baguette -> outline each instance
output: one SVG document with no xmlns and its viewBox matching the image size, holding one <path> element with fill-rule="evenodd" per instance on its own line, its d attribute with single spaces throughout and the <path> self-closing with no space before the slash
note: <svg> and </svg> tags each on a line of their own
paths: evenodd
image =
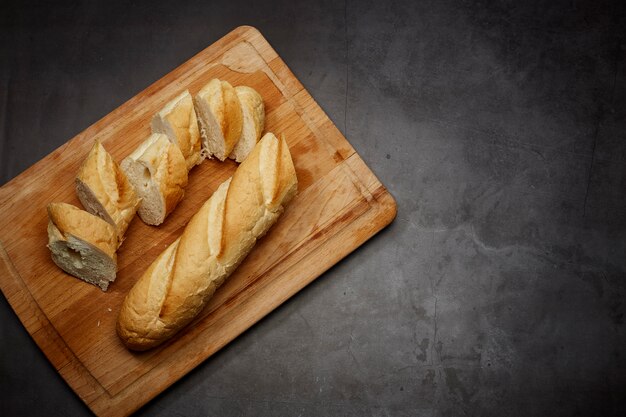
<svg viewBox="0 0 626 417">
<path fill-rule="evenodd" d="M 48 246 L 55 264 L 68 273 L 100 288 L 106 292 L 109 283 L 115 281 L 117 266 L 116 250 L 118 246 L 118 234 L 113 226 L 99 217 L 66 203 L 50 203 L 47 207 L 49 220 L 48 225 Z"/>
<path fill-rule="evenodd" d="M 193 100 L 188 90 L 185 91 L 166 104 L 162 110 L 155 114 L 151 122 L 152 132 L 165 134 L 171 142 L 178 146 L 182 154 L 185 159 L 188 171 L 202 162 L 201 151 L 201 142 L 197 119 L 193 104 Z"/>
<path fill-rule="evenodd" d="M 194 100 L 195 107 L 199 123 L 202 140 L 203 154 L 209 158 L 214 156 L 223 161 L 229 156 L 241 135 L 243 123 L 243 115 L 240 102 L 235 90 L 228 82 L 213 79 L 199 91 Z"/>
<path fill-rule="evenodd" d="M 152 225 L 160 225 L 173 210 L 184 195 L 184 190 L 188 181 L 187 164 L 179 148 L 170 142 L 164 134 L 154 133 L 149 137 L 132 153 L 122 161 L 121 168 L 126 174 L 129 180 L 142 200 L 138 210 L 140 218 L 146 223 Z"/>
<path fill-rule="evenodd" d="M 124 234 L 135 215 L 140 203 L 139 199 L 128 179 L 119 166 L 98 140 L 96 140 L 91 150 L 79 169 L 75 182 L 77 195 L 84 208 L 90 213 L 98 216 L 115 227 L 118 238 L 118 246 L 122 243 Z"/>
<path fill-rule="evenodd" d="M 241 164 L 252 150 L 260 138 L 264 128 L 265 120 L 265 111 L 263 99 L 259 93 L 251 87 L 245 86 L 236 86 L 235 90 L 240 102 L 242 110 L 243 120 L 241 135 L 229 156 L 232 159 Z"/>
<path fill-rule="evenodd" d="M 223 183 L 191 219 L 180 237 L 161 253 L 129 292 L 122 305 L 117 324 L 117 332 L 124 344 L 132 350 L 147 350 L 160 344 L 171 337 L 188 324 L 200 313 L 216 290 L 249 253 L 259 238 L 263 236 L 274 223 L 297 191 L 297 178 L 289 150 L 284 138 L 278 140 L 273 134 L 267 133 L 235 172 L 232 178 Z"/>
</svg>

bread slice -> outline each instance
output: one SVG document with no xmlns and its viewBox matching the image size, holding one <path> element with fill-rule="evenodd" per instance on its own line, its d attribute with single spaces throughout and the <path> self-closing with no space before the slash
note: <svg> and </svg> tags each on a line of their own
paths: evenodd
<svg viewBox="0 0 626 417">
<path fill-rule="evenodd" d="M 193 104 L 193 100 L 188 90 L 185 91 L 166 104 L 162 110 L 155 114 L 151 122 L 152 132 L 165 134 L 171 142 L 179 147 L 186 161 L 188 171 L 198 164 L 202 162 L 201 152 L 201 142 L 197 119 Z"/>
<path fill-rule="evenodd" d="M 195 97 L 194 102 L 199 123 L 202 140 L 202 154 L 209 158 L 214 156 L 223 162 L 232 151 L 240 137 L 243 124 L 243 116 L 240 102 L 235 90 L 228 82 L 217 79 L 213 79 L 201 89 Z"/>
<path fill-rule="evenodd" d="M 228 157 L 240 163 L 247 157 L 261 137 L 265 123 L 265 109 L 263 100 L 260 94 L 252 88 L 247 86 L 236 86 L 235 90 L 241 105 L 243 118 L 243 122 L 241 135 L 235 146 Z"/>
<path fill-rule="evenodd" d="M 131 184 L 119 166 L 98 140 L 96 140 L 90 152 L 79 169 L 75 182 L 77 195 L 85 209 L 90 213 L 98 216 L 115 227 L 118 238 L 118 245 L 122 243 L 123 237 L 139 206 L 140 201 Z"/>
<path fill-rule="evenodd" d="M 116 279 L 117 263 L 116 252 L 118 241 L 117 234 L 114 227 L 99 217 L 66 203 L 50 203 L 47 208 L 49 220 L 48 225 L 48 246 L 55 264 L 68 273 L 100 288 L 105 291 L 110 283 Z"/>
<path fill-rule="evenodd" d="M 144 222 L 151 225 L 160 225 L 173 210 L 184 195 L 184 189 L 188 182 L 188 174 L 186 162 L 179 148 L 168 140 L 167 135 L 156 133 L 150 136 L 132 153 L 122 161 L 121 167 L 134 187 L 142 201 L 138 211 L 139 215 Z"/>
</svg>

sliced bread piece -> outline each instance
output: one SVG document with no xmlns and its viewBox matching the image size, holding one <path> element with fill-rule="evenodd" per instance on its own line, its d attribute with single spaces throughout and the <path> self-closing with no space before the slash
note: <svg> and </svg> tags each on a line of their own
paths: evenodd
<svg viewBox="0 0 626 417">
<path fill-rule="evenodd" d="M 131 184 L 119 166 L 98 140 L 96 140 L 91 150 L 81 166 L 75 180 L 77 194 L 84 208 L 90 213 L 98 216 L 115 227 L 118 238 L 118 246 L 122 243 L 124 234 L 139 207 L 140 201 Z"/>
<path fill-rule="evenodd" d="M 233 149 L 240 137 L 243 124 L 243 116 L 240 102 L 235 90 L 228 82 L 217 79 L 213 79 L 201 89 L 199 93 L 195 96 L 194 103 L 199 123 L 202 140 L 203 155 L 210 158 L 214 156 L 223 162 Z"/>
<path fill-rule="evenodd" d="M 55 264 L 68 273 L 100 288 L 105 291 L 110 283 L 116 279 L 117 264 L 116 251 L 118 242 L 116 230 L 113 226 L 99 217 L 66 203 L 50 203 L 47 208 L 49 220 L 48 225 L 48 246 Z"/>
<path fill-rule="evenodd" d="M 193 104 L 193 100 L 188 90 L 185 91 L 166 104 L 161 111 L 154 115 L 151 123 L 152 133 L 162 133 L 166 135 L 170 141 L 179 147 L 186 161 L 188 171 L 198 164 L 202 163 L 201 150 L 201 142 L 197 119 Z"/>
<path fill-rule="evenodd" d="M 240 163 L 247 157 L 261 137 L 264 128 L 265 120 L 265 109 L 263 100 L 260 94 L 252 88 L 247 86 L 236 86 L 235 91 L 241 104 L 243 119 L 242 131 L 239 140 L 228 157 Z"/>
<path fill-rule="evenodd" d="M 121 167 L 134 187 L 142 201 L 138 211 L 140 218 L 146 223 L 152 225 L 160 225 L 173 210 L 184 195 L 184 190 L 188 181 L 188 174 L 186 162 L 179 148 L 168 140 L 167 135 L 156 133 L 150 136 L 132 153 L 122 161 Z"/>
</svg>

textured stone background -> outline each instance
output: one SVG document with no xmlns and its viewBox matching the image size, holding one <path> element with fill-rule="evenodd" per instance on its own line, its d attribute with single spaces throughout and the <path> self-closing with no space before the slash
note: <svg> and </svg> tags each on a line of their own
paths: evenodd
<svg viewBox="0 0 626 417">
<path fill-rule="evenodd" d="M 626 415 L 626 334 L 624 326 L 626 283 L 626 16 L 624 4 L 599 1 L 409 1 L 243 2 L 232 0 L 217 2 L 147 2 L 109 1 L 50 5 L 1 3 L 0 19 L 0 183 L 11 178 L 238 25 L 257 26 L 399 202 L 399 215 L 392 225 L 141 410 L 138 415 L 437 416 L 476 415 L 493 416 Z M 89 415 L 88 410 L 57 375 L 20 324 L 4 298 L 0 296 L 0 415 Z"/>
</svg>

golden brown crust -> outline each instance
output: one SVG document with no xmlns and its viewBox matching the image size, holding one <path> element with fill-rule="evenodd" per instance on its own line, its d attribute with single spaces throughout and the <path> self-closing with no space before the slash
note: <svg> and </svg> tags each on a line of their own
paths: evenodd
<svg viewBox="0 0 626 417">
<path fill-rule="evenodd" d="M 186 161 L 187 169 L 190 170 L 202 161 L 200 152 L 201 148 L 201 142 L 197 119 L 192 98 L 187 89 L 185 91 L 165 105 L 163 109 L 153 116 L 152 127 L 153 133 L 162 133 L 166 134 L 172 143 L 178 146 L 182 154 Z"/>
<path fill-rule="evenodd" d="M 170 271 L 178 244 L 180 239 L 176 239 L 165 251 L 161 253 L 149 267 L 141 278 L 133 287 L 127 295 L 125 300 L 132 300 L 132 303 L 125 301 L 122 305 L 116 328 L 118 335 L 131 350 L 146 350 L 154 341 L 150 329 L 160 322 L 159 317 L 162 304 L 167 294 L 170 282 Z M 163 331 L 160 326 L 155 336 L 160 337 Z M 135 329 L 149 329 L 140 333 Z"/>
<path fill-rule="evenodd" d="M 180 238 L 161 254 L 141 277 L 125 299 L 118 320 L 117 329 L 120 337 L 129 348 L 136 350 L 145 350 L 158 345 L 172 336 L 191 321 L 204 307 L 215 291 L 249 253 L 258 238 L 264 235 L 282 212 L 284 207 L 294 195 L 297 187 L 297 181 L 288 148 L 284 140 L 279 141 L 274 135 L 266 135 L 256 146 L 251 154 L 239 167 L 231 179 L 222 184 L 212 196 L 191 219 Z M 277 197 L 269 207 L 265 202 L 262 180 L 268 174 L 278 182 Z M 281 168 L 272 172 L 262 171 L 262 154 L 272 159 Z M 286 174 L 291 178 L 281 178 Z"/>
<path fill-rule="evenodd" d="M 194 102 L 201 129 L 201 134 L 203 142 L 203 152 L 208 157 L 216 157 L 221 160 L 225 160 L 232 151 L 241 136 L 243 125 L 243 114 L 238 96 L 235 90 L 228 82 L 217 79 L 213 79 L 196 94 Z"/>
<path fill-rule="evenodd" d="M 258 218 L 260 218 L 265 210 L 265 206 L 263 201 L 262 176 L 259 167 L 259 160 L 262 146 L 257 145 L 248 157 L 235 172 L 232 178 L 225 202 L 222 239 L 221 250 L 217 257 L 223 260 L 234 258 L 233 253 L 239 250 L 239 245 L 235 244 L 241 239 L 241 233 L 247 233 Z M 265 172 L 266 176 L 270 174 Z"/>
<path fill-rule="evenodd" d="M 240 102 L 237 94 L 234 88 L 226 81 L 221 81 L 225 116 L 224 119 L 223 131 L 225 143 L 225 155 L 228 156 L 232 151 L 239 139 L 240 138 L 243 124 L 243 115 Z"/>
<path fill-rule="evenodd" d="M 181 160 L 182 154 L 176 146 L 168 146 L 166 155 L 164 160 L 159 168 L 159 175 L 157 175 L 158 180 L 161 185 L 161 191 L 165 199 L 166 217 L 171 213 L 184 196 L 184 189 L 188 183 L 188 176 L 186 171 L 182 167 L 186 165 L 183 157 Z"/>
<path fill-rule="evenodd" d="M 277 164 L 277 178 L 275 191 L 268 206 L 271 209 L 276 206 L 282 204 L 283 201 L 290 201 L 297 192 L 297 178 L 294 166 L 284 134 L 281 134 L 277 156 L 280 159 Z"/>
<path fill-rule="evenodd" d="M 235 90 L 240 101 L 242 107 L 248 107 L 252 116 L 256 133 L 257 142 L 261 137 L 265 122 L 265 109 L 262 97 L 255 89 L 247 86 L 236 86 Z"/>
<path fill-rule="evenodd" d="M 98 248 L 112 259 L 116 260 L 117 238 L 117 234 L 114 227 L 99 217 L 98 217 L 67 203 L 49 203 L 47 208 L 49 219 L 56 228 L 60 232 L 64 239 L 66 235 L 71 235 L 83 240 Z"/>
<path fill-rule="evenodd" d="M 243 162 L 259 140 L 265 125 L 265 108 L 263 100 L 260 94 L 252 88 L 247 86 L 236 86 L 235 90 L 241 106 L 242 114 L 242 123 L 241 134 L 228 158 L 234 159 L 238 162 Z"/>
<path fill-rule="evenodd" d="M 79 169 L 76 179 L 77 193 L 80 200 L 87 211 L 102 218 L 116 227 L 119 244 L 123 240 L 123 236 L 139 207 L 140 201 L 132 186 L 118 164 L 105 149 L 97 139 L 91 150 Z"/>
<path fill-rule="evenodd" d="M 152 225 L 159 225 L 172 212 L 184 195 L 184 190 L 188 182 L 188 175 L 186 162 L 179 148 L 168 140 L 164 134 L 154 133 L 141 144 L 126 158 L 122 162 L 122 167 L 138 193 L 142 198 L 139 214 L 143 221 Z"/>
</svg>

